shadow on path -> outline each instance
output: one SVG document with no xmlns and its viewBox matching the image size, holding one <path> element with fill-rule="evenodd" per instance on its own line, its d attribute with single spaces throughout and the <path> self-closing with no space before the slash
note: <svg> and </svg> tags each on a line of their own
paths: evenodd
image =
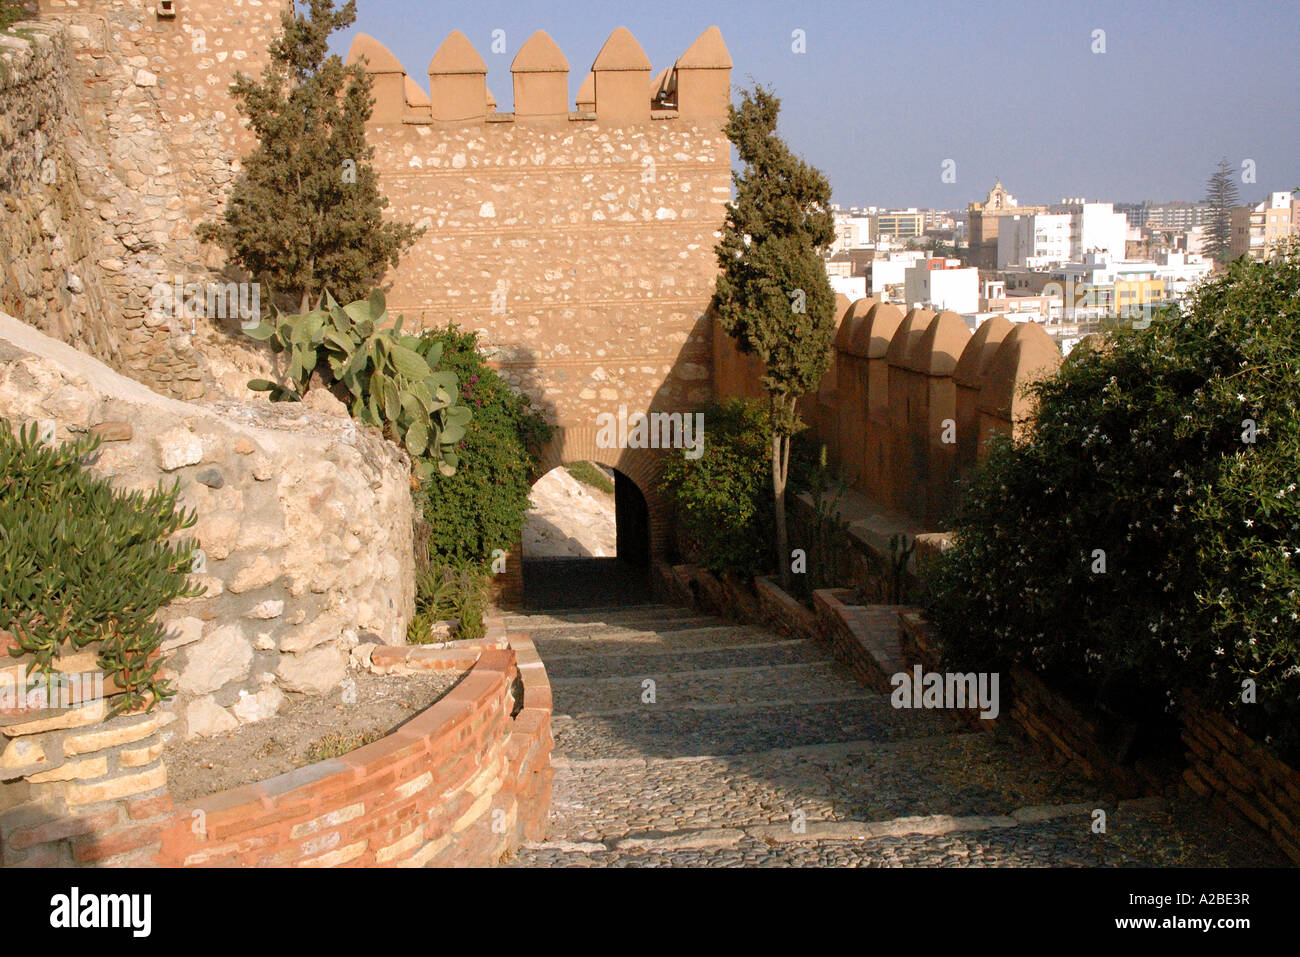
<svg viewBox="0 0 1300 957">
<path fill-rule="evenodd" d="M 647 569 L 621 558 L 530 558 L 523 559 L 523 602 L 526 609 L 575 609 L 644 604 L 650 601 L 650 583 Z"/>
</svg>

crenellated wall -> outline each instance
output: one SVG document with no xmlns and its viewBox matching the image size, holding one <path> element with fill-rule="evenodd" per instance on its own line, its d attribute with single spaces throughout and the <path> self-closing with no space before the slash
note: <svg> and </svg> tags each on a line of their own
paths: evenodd
<svg viewBox="0 0 1300 957">
<path fill-rule="evenodd" d="M 521 47 L 511 65 L 515 112 L 498 113 L 488 88 L 487 66 L 464 34 L 452 32 L 429 63 L 427 92 L 378 41 L 361 34 L 348 55 L 371 73 L 376 103 L 367 137 L 392 216 L 427 228 L 390 277 L 389 308 L 429 327 L 454 322 L 477 331 L 508 382 L 529 394 L 558 428 L 546 459 L 560 464 L 593 457 L 635 478 L 654 510 L 660 449 L 596 449 L 597 415 L 695 409 L 712 395 L 712 351 L 706 314 L 716 276 L 715 250 L 730 194 L 730 145 L 722 131 L 729 105 L 731 61 L 718 29 L 711 28 L 653 82 L 651 63 L 631 33 L 619 27 L 598 52 L 574 110 L 568 100 L 569 62 L 548 34 L 538 31 Z"/>
<path fill-rule="evenodd" d="M 869 298 L 850 303 L 841 295 L 830 367 L 818 391 L 802 399 L 799 409 L 813 436 L 843 468 L 850 486 L 892 511 L 905 514 L 929 528 L 941 528 L 950 518 L 962 481 L 981 458 L 985 441 L 993 433 L 1018 434 L 1030 409 L 1022 387 L 1056 367 L 1061 352 L 1041 325 L 997 318 L 984 323 L 972 336 L 964 320 L 954 313 L 913 309 L 904 314 L 898 307 Z M 752 356 L 739 355 L 731 338 L 717 328 L 712 335 L 717 396 L 763 397 L 757 383 L 762 367 Z"/>
</svg>

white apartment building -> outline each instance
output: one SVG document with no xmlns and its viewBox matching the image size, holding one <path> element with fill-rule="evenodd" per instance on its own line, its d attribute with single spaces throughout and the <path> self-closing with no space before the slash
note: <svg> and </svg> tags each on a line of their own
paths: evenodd
<svg viewBox="0 0 1300 957">
<path fill-rule="evenodd" d="M 1164 279 L 1166 290 L 1175 298 L 1182 298 L 1198 283 L 1211 273 L 1213 268 L 1212 264 L 1200 255 L 1180 251 L 1167 250 L 1157 253 L 1155 260 L 1157 268 L 1155 278 Z"/>
<path fill-rule="evenodd" d="M 887 257 L 875 259 L 868 268 L 868 290 L 870 295 L 883 296 L 887 287 L 896 285 L 901 286 L 905 284 L 905 271 L 927 257 L 926 253 L 921 250 L 890 252 Z"/>
<path fill-rule="evenodd" d="M 1152 261 L 1113 259 L 1098 253 L 1085 254 L 1081 261 L 1061 264 L 1053 273 L 1055 278 L 1096 287 L 1111 286 L 1118 282 L 1163 281 L 1167 291 L 1181 294 L 1212 271 L 1212 265 L 1199 256 L 1173 251 L 1163 251 Z"/>
<path fill-rule="evenodd" d="M 852 303 L 867 297 L 866 286 L 867 280 L 865 276 L 854 277 L 829 275 L 828 279 L 833 292 L 846 296 Z"/>
<path fill-rule="evenodd" d="M 958 268 L 931 268 L 931 262 L 921 262 L 905 269 L 904 286 L 905 303 L 909 308 L 918 306 L 936 310 L 947 310 L 961 314 L 975 314 L 979 308 L 979 271 L 976 267 Z"/>
<path fill-rule="evenodd" d="M 863 214 L 849 213 L 834 213 L 834 222 L 836 237 L 829 250 L 832 254 L 843 251 L 868 247 L 872 245 L 871 226 L 871 216 Z"/>
<path fill-rule="evenodd" d="M 1004 216 L 999 224 L 997 264 L 999 269 L 1011 266 L 1024 266 L 1031 269 L 1045 269 L 1065 263 L 1081 261 L 1088 253 L 1102 253 L 1113 259 L 1123 259 L 1127 234 L 1127 220 L 1123 213 L 1115 213 L 1111 203 L 1088 203 L 1081 200 L 1067 200 L 1042 214 Z"/>
</svg>

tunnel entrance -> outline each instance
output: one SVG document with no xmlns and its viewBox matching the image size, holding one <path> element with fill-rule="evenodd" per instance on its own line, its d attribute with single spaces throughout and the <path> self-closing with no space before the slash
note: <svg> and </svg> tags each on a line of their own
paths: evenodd
<svg viewBox="0 0 1300 957">
<path fill-rule="evenodd" d="M 617 469 L 582 461 L 553 469 L 533 484 L 532 505 L 525 520 L 522 563 L 524 607 L 532 609 L 578 608 L 644 603 L 650 600 L 650 519 L 645 497 L 634 481 Z"/>
</svg>

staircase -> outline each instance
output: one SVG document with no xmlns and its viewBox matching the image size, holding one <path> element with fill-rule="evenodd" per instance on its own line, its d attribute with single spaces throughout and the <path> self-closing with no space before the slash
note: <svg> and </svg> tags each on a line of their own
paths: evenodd
<svg viewBox="0 0 1300 957">
<path fill-rule="evenodd" d="M 736 624 L 675 606 L 645 604 L 571 611 L 558 610 L 506 616 L 507 630 L 530 634 L 546 666 L 554 696 L 555 771 L 550 839 L 526 846 L 508 862 L 511 866 L 859 866 L 1259 865 L 1282 860 L 1252 834 L 1231 827 L 1193 797 L 1113 803 L 1093 783 L 1050 766 L 1039 754 L 1008 736 L 970 732 L 945 711 L 895 710 L 888 698 L 861 685 L 816 642 L 786 639 L 761 627 Z M 1106 831 L 1094 832 L 1095 809 L 1106 812 Z"/>
</svg>

